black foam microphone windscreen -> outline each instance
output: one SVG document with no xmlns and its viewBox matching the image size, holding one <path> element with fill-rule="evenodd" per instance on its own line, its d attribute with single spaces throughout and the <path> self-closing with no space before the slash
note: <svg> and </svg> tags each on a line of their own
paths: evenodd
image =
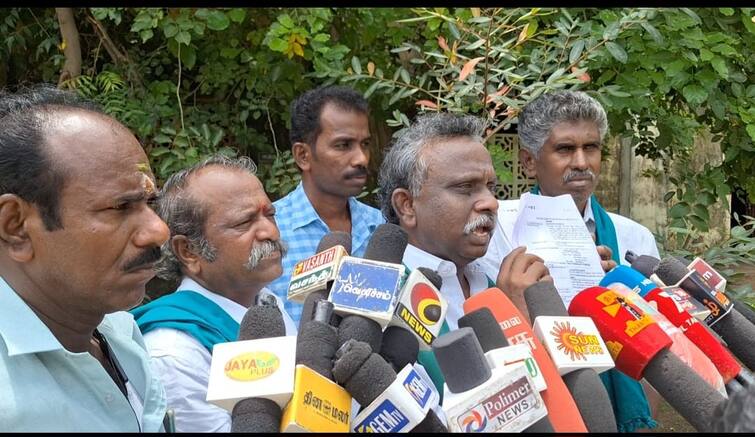
<svg viewBox="0 0 755 437">
<path fill-rule="evenodd" d="M 420 267 L 416 268 L 434 285 L 437 290 L 441 290 L 443 282 L 441 276 L 435 270 L 425 267 Z"/>
<path fill-rule="evenodd" d="M 372 260 L 398 264 L 402 263 L 404 252 L 408 243 L 408 233 L 397 225 L 389 223 L 385 223 L 378 226 L 373 233 L 365 250 L 364 258 Z"/>
<path fill-rule="evenodd" d="M 238 341 L 260 339 L 264 338 L 285 336 L 285 326 L 282 315 L 277 306 L 271 305 L 253 305 L 246 312 L 240 323 Z"/>
<path fill-rule="evenodd" d="M 638 271 L 648 278 L 653 274 L 655 269 L 660 261 L 659 259 L 651 256 L 643 255 L 637 255 L 631 251 L 627 251 L 625 258 L 627 262 L 629 262 L 632 268 Z"/>
<path fill-rule="evenodd" d="M 395 380 L 397 375 L 392 366 L 385 361 L 382 357 L 372 352 L 368 345 L 358 341 L 352 340 L 344 344 L 337 355 L 333 368 L 333 374 L 336 382 L 343 386 L 361 406 L 366 407 L 376 398 Z M 369 355 L 365 358 L 365 350 L 369 350 Z"/>
<path fill-rule="evenodd" d="M 263 398 L 249 398 L 236 403 L 232 412 L 231 433 L 264 433 L 279 432 L 282 415 L 282 411 L 279 405 L 275 402 L 269 399 Z"/>
<path fill-rule="evenodd" d="M 471 328 L 474 332 L 484 352 L 508 346 L 508 342 L 502 331 L 500 326 L 489 308 L 483 307 L 474 311 L 467 313 L 458 320 L 458 325 L 460 328 L 467 327 Z"/>
<path fill-rule="evenodd" d="M 337 330 L 338 343 L 339 347 L 349 340 L 354 339 L 369 344 L 373 351 L 380 351 L 382 340 L 382 330 L 380 324 L 375 321 L 359 315 L 347 315 L 342 318 Z"/>
<path fill-rule="evenodd" d="M 418 340 L 414 334 L 406 329 L 398 326 L 389 326 L 383 333 L 380 355 L 393 366 L 394 370 L 398 372 L 408 364 L 414 364 L 417 360 L 419 349 L 419 344 Z"/>
<path fill-rule="evenodd" d="M 432 343 L 432 349 L 439 367 L 445 379 L 446 384 L 449 390 L 454 393 L 460 393 L 479 386 L 491 377 L 492 373 L 479 342 L 472 328 L 460 328 L 440 336 Z"/>
<path fill-rule="evenodd" d="M 538 316 L 568 317 L 568 312 L 558 292 L 553 284 L 549 282 L 538 282 L 531 285 L 524 290 L 525 302 L 532 321 Z"/>
<path fill-rule="evenodd" d="M 324 237 L 322 237 L 314 253 L 319 253 L 337 245 L 340 245 L 344 247 L 348 253 L 351 253 L 352 247 L 352 238 L 350 233 L 340 231 L 328 232 Z"/>
<path fill-rule="evenodd" d="M 315 312 L 315 318 L 304 325 L 303 329 L 299 331 L 297 338 L 296 355 L 296 364 L 303 364 L 325 377 L 332 380 L 332 362 L 338 346 L 336 329 L 328 324 L 333 306 L 329 301 L 322 300 L 318 302 Z"/>
<path fill-rule="evenodd" d="M 751 386 L 737 390 L 730 394 L 728 399 L 717 406 L 713 416 L 713 422 L 711 427 L 711 431 L 720 433 L 725 432 L 755 433 L 755 386 Z"/>
</svg>

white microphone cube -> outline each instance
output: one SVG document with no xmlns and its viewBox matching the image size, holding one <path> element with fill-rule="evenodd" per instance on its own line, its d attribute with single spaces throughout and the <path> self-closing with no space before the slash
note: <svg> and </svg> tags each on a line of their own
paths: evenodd
<svg viewBox="0 0 755 437">
<path fill-rule="evenodd" d="M 326 289 L 329 281 L 334 280 L 337 275 L 341 260 L 349 254 L 343 246 L 336 245 L 299 262 L 294 266 L 288 288 L 287 299 L 293 302 L 303 302 L 308 295 L 315 291 Z"/>
<path fill-rule="evenodd" d="M 413 270 L 409 275 L 400 294 L 394 317 L 390 322 L 388 326 L 399 326 L 415 334 L 419 341 L 420 350 L 430 350 L 432 343 L 439 334 L 447 313 L 448 303 L 437 288 L 418 270 Z"/>
<path fill-rule="evenodd" d="M 233 408 L 238 401 L 253 397 L 271 399 L 283 409 L 291 398 L 294 388 L 296 336 L 286 336 L 215 344 L 213 350 L 206 401 L 232 412 Z"/>
<path fill-rule="evenodd" d="M 616 366 L 592 319 L 588 317 L 564 317 L 538 316 L 532 326 L 536 337 L 542 342 L 559 372 L 562 376 L 572 371 L 585 368 L 592 368 L 599 374 Z"/>
<path fill-rule="evenodd" d="M 531 348 L 527 344 L 522 343 L 514 345 L 504 347 L 491 350 L 485 353 L 486 359 L 491 369 L 496 368 L 503 368 L 513 365 L 523 364 L 528 372 L 537 391 L 541 392 L 547 388 L 547 384 L 537 363 L 533 357 Z"/>
</svg>

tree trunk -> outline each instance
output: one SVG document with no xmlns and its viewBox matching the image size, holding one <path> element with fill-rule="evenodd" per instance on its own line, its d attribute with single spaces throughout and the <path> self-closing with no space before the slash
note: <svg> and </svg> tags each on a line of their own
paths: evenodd
<svg viewBox="0 0 755 437">
<path fill-rule="evenodd" d="M 65 60 L 60 76 L 58 84 L 59 86 L 67 80 L 78 77 L 81 73 L 82 60 L 79 35 L 76 25 L 72 8 L 56 8 L 56 13 L 59 23 Z"/>
</svg>

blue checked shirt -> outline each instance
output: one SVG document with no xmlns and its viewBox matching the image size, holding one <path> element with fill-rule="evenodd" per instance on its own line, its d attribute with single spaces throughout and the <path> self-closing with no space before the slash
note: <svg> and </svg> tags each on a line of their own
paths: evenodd
<svg viewBox="0 0 755 437">
<path fill-rule="evenodd" d="M 296 263 L 313 255 L 320 241 L 330 230 L 325 222 L 321 219 L 308 199 L 300 182 L 295 190 L 273 203 L 276 209 L 276 220 L 282 239 L 288 246 L 288 252 L 282 261 L 283 275 L 268 285 L 268 288 L 284 301 L 285 309 L 297 325 L 302 314 L 302 304 L 288 301 L 287 294 L 291 273 Z M 363 257 L 368 241 L 377 226 L 385 222 L 382 214 L 379 210 L 350 197 L 349 202 L 352 226 L 352 249 L 351 256 Z"/>
</svg>

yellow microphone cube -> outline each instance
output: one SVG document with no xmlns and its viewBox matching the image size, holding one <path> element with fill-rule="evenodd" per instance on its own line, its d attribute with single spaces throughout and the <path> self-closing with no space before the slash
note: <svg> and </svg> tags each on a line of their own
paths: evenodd
<svg viewBox="0 0 755 437">
<path fill-rule="evenodd" d="M 296 365 L 295 374 L 294 393 L 289 403 L 284 410 L 280 428 L 281 432 L 335 432 L 348 433 L 350 429 L 350 422 L 352 399 L 349 393 L 343 388 L 337 384 L 304 365 Z"/>
</svg>

